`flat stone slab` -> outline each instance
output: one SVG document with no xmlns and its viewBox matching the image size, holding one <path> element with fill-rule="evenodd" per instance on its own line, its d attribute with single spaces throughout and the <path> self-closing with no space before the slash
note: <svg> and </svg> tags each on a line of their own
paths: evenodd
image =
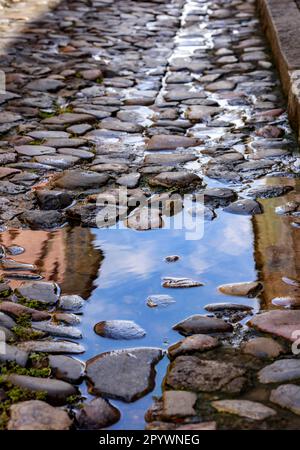
<svg viewBox="0 0 300 450">
<path fill-rule="evenodd" d="M 243 344 L 242 344 L 241 348 L 243 353 L 252 355 L 258 358 L 262 359 L 275 358 L 281 354 L 285 352 L 283 347 L 277 342 L 274 339 L 270 338 L 261 337 L 257 337 Z"/>
<path fill-rule="evenodd" d="M 18 344 L 18 348 L 28 352 L 38 352 L 55 354 L 68 353 L 73 354 L 77 354 L 84 353 L 85 349 L 82 345 L 74 342 L 61 340 L 53 341 L 55 340 L 43 340 L 39 341 L 28 341 L 22 342 Z"/>
<path fill-rule="evenodd" d="M 82 378 L 84 374 L 85 369 L 85 365 L 83 362 L 68 356 L 62 355 L 49 355 L 48 358 L 49 365 L 51 368 L 55 378 L 72 383 L 79 383 Z"/>
<path fill-rule="evenodd" d="M 37 281 L 39 282 L 23 282 L 19 287 L 17 291 L 17 295 L 25 298 L 29 300 L 37 300 L 40 302 L 51 305 L 56 304 L 59 298 L 57 285 L 55 283 L 51 282 Z"/>
<path fill-rule="evenodd" d="M 187 417 L 197 415 L 194 407 L 197 400 L 197 395 L 192 392 L 180 391 L 176 391 L 168 390 L 163 393 L 162 400 L 163 404 L 161 417 L 166 420 L 171 419 Z"/>
<path fill-rule="evenodd" d="M 0 362 L 6 362 L 10 361 L 14 362 L 20 366 L 25 367 L 28 359 L 29 354 L 25 351 L 20 349 L 17 347 L 6 343 L 5 345 L 4 352 L 0 351 Z"/>
<path fill-rule="evenodd" d="M 220 333 L 225 332 L 230 332 L 234 329 L 231 324 L 217 318 L 204 316 L 200 315 L 193 315 L 173 326 L 173 329 L 186 336 L 198 334 Z"/>
<path fill-rule="evenodd" d="M 263 420 L 276 415 L 276 411 L 260 403 L 247 400 L 221 400 L 212 402 L 212 406 L 219 412 L 233 414 L 253 420 Z"/>
<path fill-rule="evenodd" d="M 149 179 L 148 182 L 151 186 L 156 186 L 168 188 L 175 187 L 183 188 L 184 187 L 191 187 L 197 185 L 202 185 L 202 179 L 197 175 L 190 172 L 184 171 L 178 171 L 176 172 L 163 172 Z"/>
<path fill-rule="evenodd" d="M 227 385 L 234 380 L 241 377 L 246 373 L 246 369 L 232 364 L 213 360 L 206 360 L 193 356 L 178 356 L 171 364 L 166 379 L 167 385 L 176 390 L 189 390 L 195 392 L 212 392 L 226 389 L 226 385 Z"/>
<path fill-rule="evenodd" d="M 163 358 L 163 351 L 157 348 L 133 348 L 131 349 L 119 350 L 103 353 L 87 361 L 86 366 L 86 375 L 88 380 L 90 391 L 95 395 L 99 395 L 122 400 L 126 402 L 132 402 L 142 397 L 153 390 L 155 374 L 154 367 Z"/>
<path fill-rule="evenodd" d="M 287 409 L 291 411 L 295 414 L 300 415 L 300 388 L 298 385 L 290 384 L 284 384 L 275 389 L 271 391 L 270 401 L 278 405 L 283 408 Z"/>
<path fill-rule="evenodd" d="M 47 378 L 33 377 L 25 375 L 19 375 L 13 374 L 5 377 L 12 385 L 35 392 L 44 392 L 47 396 L 48 401 L 54 404 L 61 405 L 67 403 L 67 398 L 78 393 L 76 388 L 70 384 L 63 381 Z"/>
<path fill-rule="evenodd" d="M 35 309 L 26 307 L 26 306 L 8 301 L 4 301 L 0 303 L 0 311 L 13 317 L 13 318 L 17 318 L 22 316 L 26 314 L 30 316 L 31 320 L 36 321 L 44 320 L 48 320 L 50 318 L 50 314 L 46 312 L 42 311 L 39 311 Z"/>
<path fill-rule="evenodd" d="M 202 143 L 199 139 L 186 137 L 182 136 L 172 135 L 155 135 L 148 141 L 146 146 L 147 150 L 174 150 L 178 148 L 184 148 L 193 147 Z"/>
<path fill-rule="evenodd" d="M 26 401 L 15 404 L 10 407 L 10 419 L 7 428 L 9 430 L 67 430 L 72 426 L 72 421 L 66 411 L 59 408 L 56 408 L 40 400 L 29 400 L 31 401 Z"/>
<path fill-rule="evenodd" d="M 271 383 L 278 383 L 300 379 L 300 359 L 282 359 L 276 361 L 270 365 L 266 366 L 258 372 L 258 376 L 259 382 L 266 384 Z"/>
<path fill-rule="evenodd" d="M 191 353 L 208 351 L 217 347 L 220 345 L 219 341 L 214 337 L 208 335 L 202 334 L 194 334 L 194 335 L 187 337 L 181 341 L 178 342 L 172 345 L 168 348 L 168 354 L 170 358 L 175 358 L 178 356 Z"/>
<path fill-rule="evenodd" d="M 15 146 L 15 150 L 18 154 L 26 156 L 35 156 L 48 155 L 55 154 L 56 152 L 55 148 L 49 146 L 39 145 L 24 145 L 16 147 Z"/>
<path fill-rule="evenodd" d="M 146 334 L 145 330 L 135 323 L 136 322 L 125 320 L 111 320 L 109 321 L 102 321 L 96 324 L 94 328 L 95 333 L 103 337 L 113 339 L 120 340 L 124 339 L 125 340 L 138 339 L 143 338 Z"/>
<path fill-rule="evenodd" d="M 71 125 L 78 124 L 86 122 L 92 122 L 96 121 L 96 117 L 93 116 L 88 114 L 72 113 L 64 113 L 57 116 L 52 116 L 54 117 L 47 118 L 41 121 L 42 124 L 51 125 L 69 126 Z"/>
<path fill-rule="evenodd" d="M 104 174 L 99 174 L 91 171 L 72 170 L 66 171 L 62 174 L 58 176 L 54 182 L 54 186 L 60 188 L 72 190 L 92 188 L 99 188 L 105 184 L 109 179 L 108 175 Z"/>
<path fill-rule="evenodd" d="M 193 280 L 189 278 L 184 278 L 168 277 L 164 277 L 162 280 L 162 286 L 166 288 L 187 288 L 203 286 L 203 283 L 200 282 L 196 280 Z"/>
<path fill-rule="evenodd" d="M 298 333 L 300 329 L 300 310 L 293 310 L 289 311 L 285 310 L 273 310 L 254 316 L 251 320 L 247 322 L 247 325 L 259 331 L 271 334 L 285 339 L 289 341 L 293 342 L 297 339 L 299 335 Z"/>
</svg>

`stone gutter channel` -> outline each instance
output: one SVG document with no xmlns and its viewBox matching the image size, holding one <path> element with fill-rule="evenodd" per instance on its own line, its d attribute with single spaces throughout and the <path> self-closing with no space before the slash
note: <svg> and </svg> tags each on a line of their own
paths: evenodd
<svg viewBox="0 0 300 450">
<path fill-rule="evenodd" d="M 279 72 L 284 92 L 288 98 L 288 112 L 290 121 L 298 136 L 300 133 L 300 37 L 299 33 L 300 25 L 300 0 L 294 0 L 282 1 L 280 0 L 257 0 L 258 7 L 263 27 L 272 48 L 273 56 Z"/>
</svg>

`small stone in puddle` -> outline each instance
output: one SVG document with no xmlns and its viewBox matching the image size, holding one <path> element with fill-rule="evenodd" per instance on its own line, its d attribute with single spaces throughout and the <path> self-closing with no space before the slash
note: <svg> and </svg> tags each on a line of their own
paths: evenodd
<svg viewBox="0 0 300 450">
<path fill-rule="evenodd" d="M 37 199 L 39 205 L 41 209 L 46 210 L 53 210 L 64 209 L 72 203 L 73 199 L 69 193 L 61 191 L 53 190 L 36 190 L 35 192 Z"/>
<path fill-rule="evenodd" d="M 81 309 L 84 306 L 85 302 L 79 295 L 64 295 L 60 297 L 59 302 L 59 308 L 65 311 L 77 311 Z"/>
<path fill-rule="evenodd" d="M 260 214 L 263 212 L 262 208 L 260 204 L 254 200 L 246 199 L 242 199 L 232 203 L 228 206 L 224 208 L 224 212 L 225 211 L 229 213 L 243 215 L 253 215 Z"/>
<path fill-rule="evenodd" d="M 37 400 L 30 400 L 13 404 L 10 408 L 10 417 L 7 428 L 9 430 L 69 430 L 72 424 L 72 421 L 66 411 L 52 406 L 43 401 Z"/>
<path fill-rule="evenodd" d="M 78 393 L 76 388 L 70 384 L 64 381 L 47 378 L 34 377 L 25 375 L 12 374 L 5 376 L 5 379 L 14 386 L 15 386 L 35 392 L 44 392 L 46 395 L 49 402 L 56 405 L 62 405 L 67 403 L 68 397 L 75 395 Z"/>
<path fill-rule="evenodd" d="M 63 355 L 49 355 L 48 357 L 49 365 L 55 378 L 63 380 L 71 383 L 75 383 L 75 384 L 79 383 L 84 373 L 85 367 L 84 363 L 76 359 Z"/>
<path fill-rule="evenodd" d="M 155 372 L 154 367 L 163 358 L 163 352 L 158 348 L 130 348 L 128 349 L 118 350 L 100 354 L 87 361 L 86 375 L 89 383 L 90 392 L 94 394 L 122 400 L 126 402 L 132 402 L 144 396 L 153 390 L 154 386 Z"/>
<path fill-rule="evenodd" d="M 170 364 L 166 379 L 166 385 L 176 390 L 187 390 L 196 392 L 200 391 L 205 392 L 223 391 L 226 390 L 226 386 L 234 380 L 243 376 L 246 372 L 246 368 L 236 366 L 230 363 L 213 360 L 200 359 L 199 357 L 189 355 L 187 356 L 179 356 Z"/>
<path fill-rule="evenodd" d="M 291 202 L 287 202 L 286 204 L 279 206 L 275 208 L 275 213 L 279 215 L 288 215 L 293 213 L 297 211 L 300 205 L 298 202 L 292 201 Z"/>
<path fill-rule="evenodd" d="M 294 359 L 281 359 L 283 360 L 278 360 L 271 364 L 265 367 L 258 372 L 258 378 L 260 383 L 268 384 L 269 383 L 278 383 L 300 379 L 300 360 Z"/>
<path fill-rule="evenodd" d="M 174 150 L 181 147 L 185 148 L 199 145 L 201 142 L 199 139 L 173 135 L 155 135 L 148 141 L 147 146 L 147 150 Z"/>
<path fill-rule="evenodd" d="M 169 263 L 176 262 L 179 260 L 180 260 L 180 256 L 176 255 L 171 255 L 166 257 L 165 256 L 165 261 Z"/>
<path fill-rule="evenodd" d="M 86 350 L 83 346 L 74 342 L 61 340 L 53 341 L 55 340 L 44 340 L 42 341 L 28 341 L 22 342 L 18 344 L 18 348 L 28 352 L 37 352 L 57 354 L 63 353 L 78 354 L 82 353 Z"/>
<path fill-rule="evenodd" d="M 172 296 L 166 295 L 162 295 L 158 294 L 156 295 L 152 295 L 147 298 L 147 306 L 152 307 L 165 307 L 173 303 L 175 303 L 175 301 Z"/>
<path fill-rule="evenodd" d="M 265 186 L 249 189 L 246 194 L 254 198 L 272 198 L 281 196 L 286 194 L 292 190 L 293 190 L 293 186 L 276 186 L 274 185 L 270 186 Z"/>
<path fill-rule="evenodd" d="M 194 334 L 194 335 L 187 337 L 181 341 L 174 344 L 168 348 L 168 354 L 171 358 L 175 358 L 178 356 L 191 353 L 198 352 L 202 352 L 210 350 L 220 345 L 219 341 L 214 337 L 208 335 L 202 334 Z"/>
<path fill-rule="evenodd" d="M 163 393 L 162 400 L 162 413 L 161 415 L 164 420 L 183 417 L 195 416 L 196 414 L 194 407 L 197 400 L 197 395 L 193 392 L 180 391 L 176 391 L 168 390 Z"/>
<path fill-rule="evenodd" d="M 89 402 L 84 404 L 81 409 L 77 412 L 76 417 L 77 422 L 80 429 L 91 430 L 98 430 L 102 428 L 105 428 L 119 421 L 121 416 L 120 412 L 117 408 L 113 406 L 106 400 L 102 398 L 96 398 Z"/>
<path fill-rule="evenodd" d="M 263 285 L 259 282 L 242 282 L 240 283 L 226 284 L 218 287 L 218 290 L 222 293 L 226 295 L 235 296 L 242 296 L 250 298 L 254 298 L 262 291 L 263 287 Z"/>
<path fill-rule="evenodd" d="M 149 185 L 154 186 L 159 186 L 168 188 L 173 187 L 179 187 L 177 188 L 186 187 L 190 187 L 196 185 L 202 184 L 202 179 L 197 175 L 190 172 L 184 171 L 178 171 L 176 172 L 163 172 L 159 174 L 148 180 Z"/>
<path fill-rule="evenodd" d="M 299 336 L 300 324 L 300 310 L 274 310 L 255 315 L 251 320 L 247 322 L 247 325 L 255 329 L 264 333 L 268 333 L 285 339 L 289 341 L 293 342 L 297 340 Z"/>
<path fill-rule="evenodd" d="M 46 211 L 40 210 L 30 210 L 23 213 L 19 217 L 22 222 L 27 225 L 32 229 L 46 229 L 57 228 L 62 225 L 64 221 L 63 217 L 61 213 L 55 210 L 50 210 Z"/>
<path fill-rule="evenodd" d="M 297 287 L 300 287 L 300 282 L 299 280 L 288 277 L 282 277 L 282 280 L 285 284 Z"/>
<path fill-rule="evenodd" d="M 135 322 L 127 320 L 112 320 L 108 321 L 103 321 L 96 324 L 94 328 L 95 333 L 103 337 L 108 338 L 119 340 L 125 339 L 123 340 L 139 339 L 145 336 L 146 334 L 145 330 L 135 323 Z"/>
<path fill-rule="evenodd" d="M 220 413 L 226 413 L 233 414 L 253 420 L 263 420 L 269 417 L 276 415 L 276 412 L 272 409 L 260 403 L 247 400 L 221 400 L 212 402 L 212 406 Z"/>
<path fill-rule="evenodd" d="M 273 305 L 282 307 L 287 308 L 295 308 L 300 307 L 300 298 L 294 297 L 276 297 L 272 299 L 272 303 Z"/>
<path fill-rule="evenodd" d="M 212 303 L 214 304 L 209 304 L 204 307 L 204 309 L 210 312 L 225 311 L 252 311 L 253 307 L 246 305 L 239 304 L 233 303 Z"/>
<path fill-rule="evenodd" d="M 6 249 L 9 254 L 13 256 L 19 255 L 23 253 L 24 253 L 25 249 L 23 247 L 15 245 L 13 245 L 6 248 Z"/>
<path fill-rule="evenodd" d="M 295 414 L 300 415 L 300 388 L 298 385 L 290 384 L 281 385 L 281 386 L 271 391 L 270 401 L 283 408 L 287 409 L 291 411 Z"/>
<path fill-rule="evenodd" d="M 187 288 L 203 286 L 204 284 L 198 281 L 187 278 L 163 277 L 162 282 L 162 286 L 166 288 Z"/>
<path fill-rule="evenodd" d="M 57 303 L 58 299 L 58 289 L 56 284 L 52 282 L 46 282 L 25 282 L 20 285 L 16 292 L 17 296 L 23 297 L 29 300 L 38 300 L 39 302 L 51 305 Z"/>
<path fill-rule="evenodd" d="M 182 321 L 173 326 L 173 329 L 177 331 L 181 334 L 185 336 L 189 336 L 195 334 L 204 334 L 217 333 L 232 332 L 233 328 L 231 324 L 217 318 L 204 316 L 200 315 L 193 315 Z"/>
<path fill-rule="evenodd" d="M 252 355 L 258 358 L 262 359 L 275 358 L 281 354 L 285 352 L 283 347 L 277 342 L 274 339 L 270 338 L 261 337 L 257 337 L 241 345 L 241 349 L 243 353 Z"/>
</svg>

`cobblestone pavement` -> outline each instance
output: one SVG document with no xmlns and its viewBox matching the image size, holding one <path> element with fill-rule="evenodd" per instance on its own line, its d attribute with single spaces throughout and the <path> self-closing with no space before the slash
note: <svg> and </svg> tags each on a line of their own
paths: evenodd
<svg viewBox="0 0 300 450">
<path fill-rule="evenodd" d="M 99 216 L 109 195 L 112 203 L 117 199 L 119 186 L 128 188 L 127 195 L 132 202 L 129 210 L 121 204 L 109 214 L 109 225 L 121 218 L 128 227 L 140 230 L 162 227 L 165 206 L 174 192 L 204 195 L 205 208 L 200 208 L 206 220 L 214 219 L 220 207 L 233 214 L 256 215 L 264 211 L 257 199 L 281 196 L 293 191 L 300 165 L 296 154 L 297 144 L 289 126 L 279 82 L 256 14 L 254 1 L 225 0 L 90 1 L 40 3 L 38 13 L 24 1 L 5 6 L 0 20 L 1 68 L 6 76 L 6 92 L 0 96 L 0 218 L 3 228 L 55 229 L 66 223 L 94 227 Z M 174 328 L 185 336 L 194 335 L 169 349 L 170 364 L 163 395 L 146 414 L 149 429 L 173 429 L 258 428 L 298 427 L 300 388 L 297 384 L 282 384 L 271 392 L 275 382 L 284 383 L 299 378 L 300 366 L 291 354 L 286 341 L 292 341 L 291 333 L 300 327 L 299 311 L 278 310 L 254 316 L 251 325 L 256 330 L 273 335 L 277 340 L 262 335 L 240 348 L 233 348 L 225 334 L 232 331 L 232 323 L 245 316 L 236 305 L 209 309 L 216 317 L 194 316 Z M 110 380 L 109 373 L 133 373 L 126 354 L 99 356 L 88 362 L 86 372 L 92 392 L 131 402 L 151 390 L 154 366 L 162 356 L 158 349 L 135 349 L 140 362 L 138 377 L 148 380 L 145 386 L 131 386 L 129 380 Z M 119 419 L 118 411 L 98 397 L 94 406 L 86 407 L 76 420 L 79 427 L 106 427 Z M 254 298 L 262 289 L 259 282 L 222 287 L 227 294 Z M 53 305 L 59 300 L 52 287 L 39 285 L 37 295 L 32 293 L 33 286 L 26 287 L 17 297 L 41 300 L 43 289 L 47 290 L 47 303 Z M 48 386 L 48 399 L 63 404 L 75 393 L 73 386 Z M 33 327 L 36 332 L 73 338 L 80 338 L 80 331 L 64 326 L 64 331 L 42 323 Z M 9 374 L 11 384 L 42 391 L 45 386 L 39 381 L 28 381 Z M 277 212 L 293 218 L 296 227 L 299 204 L 295 198 Z M 42 341 L 37 340 L 18 345 L 22 351 L 51 351 Z M 23 426 L 21 406 L 15 405 L 8 425 L 13 429 Z M 149 221 L 147 208 L 151 199 L 163 204 Z M 82 352 L 80 344 L 63 343 L 63 349 L 52 352 Z M 189 280 L 165 280 L 166 285 L 188 286 Z M 142 206 L 131 206 L 144 195 L 147 202 Z M 225 346 L 219 349 L 220 342 L 210 334 L 219 333 Z M 70 428 L 70 418 L 64 416 L 61 427 Z M 45 411 L 57 428 L 53 411 Z M 272 360 L 284 354 L 285 361 L 278 360 L 271 366 Z M 39 320 L 48 319 L 41 310 Z M 82 376 L 81 369 L 77 367 L 77 379 Z M 74 310 L 79 300 L 72 298 Z M 262 370 L 264 357 L 269 364 Z M 95 408 L 103 412 L 96 418 Z M 223 322 L 224 309 L 229 319 Z M 6 304 L 2 314 L 10 310 Z M 30 418 L 31 405 L 26 406 Z M 252 381 L 258 376 L 258 386 Z"/>
</svg>

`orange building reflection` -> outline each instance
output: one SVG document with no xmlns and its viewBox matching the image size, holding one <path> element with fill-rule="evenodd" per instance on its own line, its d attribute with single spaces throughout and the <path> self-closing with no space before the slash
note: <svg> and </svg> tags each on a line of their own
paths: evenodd
<svg viewBox="0 0 300 450">
<path fill-rule="evenodd" d="M 275 308 L 271 301 L 276 297 L 292 297 L 298 299 L 300 305 L 300 288 L 288 284 L 282 280 L 283 276 L 300 281 L 300 229 L 292 226 L 292 222 L 300 222 L 300 218 L 288 216 L 283 216 L 276 214 L 275 208 L 284 204 L 290 201 L 300 201 L 299 192 L 299 183 L 293 180 L 289 180 L 288 184 L 294 184 L 295 190 L 286 196 L 260 201 L 264 209 L 264 214 L 254 216 L 252 220 L 254 233 L 254 256 L 259 279 L 264 283 L 264 291 L 261 297 L 262 301 L 261 307 L 265 309 L 270 308 Z M 267 184 L 275 184 L 274 180 L 270 179 Z"/>
<path fill-rule="evenodd" d="M 54 281 L 58 283 L 63 293 L 81 295 L 84 299 L 88 298 L 95 287 L 94 282 L 97 278 L 100 267 L 103 260 L 103 252 L 95 247 L 95 237 L 90 229 L 77 227 L 71 228 L 66 227 L 52 232 L 46 231 L 18 230 L 10 230 L 0 234 L 0 243 L 7 247 L 14 245 L 22 246 L 26 251 L 21 255 L 10 257 L 15 260 L 33 264 L 37 267 L 36 272 L 40 274 L 48 281 Z"/>
</svg>

